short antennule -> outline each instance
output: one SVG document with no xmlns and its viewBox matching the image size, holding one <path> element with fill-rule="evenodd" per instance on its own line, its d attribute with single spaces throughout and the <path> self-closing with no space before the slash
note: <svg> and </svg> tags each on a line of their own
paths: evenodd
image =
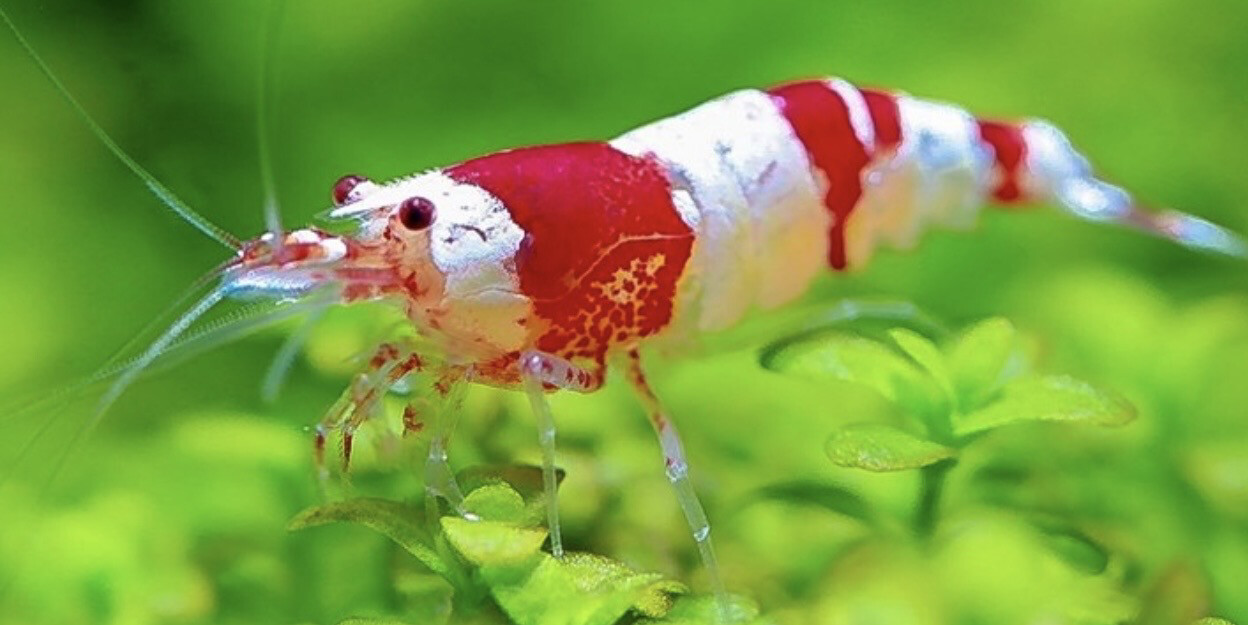
<svg viewBox="0 0 1248 625">
<path fill-rule="evenodd" d="M 1030 191 L 1039 199 L 1049 199 L 1068 212 L 1085 220 L 1117 224 L 1152 234 L 1190 248 L 1224 254 L 1240 258 L 1248 258 L 1248 242 L 1229 230 L 1193 215 L 1170 209 L 1155 211 L 1142 206 L 1125 189 L 1096 177 L 1088 160 L 1077 152 L 1062 132 L 1047 122 L 1033 121 L 1022 126 L 1026 145 L 1026 166 Z"/>
</svg>

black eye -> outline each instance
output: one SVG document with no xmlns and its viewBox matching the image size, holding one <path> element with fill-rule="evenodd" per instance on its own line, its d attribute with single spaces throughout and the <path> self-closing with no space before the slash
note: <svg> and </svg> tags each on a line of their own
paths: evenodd
<svg viewBox="0 0 1248 625">
<path fill-rule="evenodd" d="M 332 192 L 333 201 L 336 206 L 340 206 L 346 203 L 349 198 L 352 191 L 360 184 L 369 180 L 364 177 L 352 174 L 343 176 L 337 181 L 333 187 Z"/>
<path fill-rule="evenodd" d="M 426 198 L 417 196 L 404 200 L 399 207 L 398 216 L 401 223 L 409 230 L 421 230 L 430 226 L 434 220 L 435 208 L 434 203 Z"/>
</svg>

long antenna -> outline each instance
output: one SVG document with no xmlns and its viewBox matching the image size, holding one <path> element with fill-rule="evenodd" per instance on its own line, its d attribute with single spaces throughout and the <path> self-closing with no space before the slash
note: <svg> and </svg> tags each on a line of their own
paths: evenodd
<svg viewBox="0 0 1248 625">
<path fill-rule="evenodd" d="M 126 153 L 94 119 L 69 91 L 19 30 L 4 9 L 0 7 L 0 17 L 25 51 L 35 62 L 43 73 L 83 120 L 95 136 L 128 168 L 143 181 L 153 194 L 180 217 L 214 240 L 233 250 L 242 248 L 241 242 L 234 236 L 212 223 L 189 207 Z"/>
<path fill-rule="evenodd" d="M 283 231 L 275 181 L 270 135 L 269 122 L 272 95 L 270 91 L 276 88 L 276 54 L 279 48 L 278 35 L 285 4 L 284 0 L 275 0 L 269 3 L 269 13 L 266 27 L 262 33 L 262 52 L 257 95 L 257 136 L 263 197 L 265 227 L 271 234 L 275 245 L 281 245 Z"/>
<path fill-rule="evenodd" d="M 228 290 L 222 286 L 213 290 L 180 317 L 123 371 L 99 400 L 87 429 L 91 429 L 128 386 L 182 334 L 188 329 L 195 320 L 226 297 Z"/>
</svg>

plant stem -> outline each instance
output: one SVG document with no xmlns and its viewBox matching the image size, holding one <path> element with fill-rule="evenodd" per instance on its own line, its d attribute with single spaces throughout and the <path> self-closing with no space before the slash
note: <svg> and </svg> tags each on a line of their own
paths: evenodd
<svg viewBox="0 0 1248 625">
<path fill-rule="evenodd" d="M 921 468 L 921 489 L 919 505 L 915 518 L 914 527 L 916 536 L 925 541 L 931 536 L 936 525 L 944 486 L 948 472 L 956 463 L 952 461 L 944 461 Z"/>
</svg>

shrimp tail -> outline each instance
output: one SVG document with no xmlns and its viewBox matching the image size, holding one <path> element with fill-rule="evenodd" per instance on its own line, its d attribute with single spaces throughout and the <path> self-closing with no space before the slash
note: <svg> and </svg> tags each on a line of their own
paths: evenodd
<svg viewBox="0 0 1248 625">
<path fill-rule="evenodd" d="M 1151 234 L 1195 250 L 1217 253 L 1248 260 L 1248 243 L 1239 235 L 1223 227 L 1196 216 L 1172 209 L 1154 210 L 1140 203 L 1126 190 L 1096 176 L 1088 160 L 1077 152 L 1062 132 L 1047 122 L 1031 121 L 1019 126 L 1024 148 L 1025 171 L 1019 184 L 1026 191 L 1017 198 L 1051 202 L 1072 215 L 1090 221 L 1115 224 Z"/>
</svg>

